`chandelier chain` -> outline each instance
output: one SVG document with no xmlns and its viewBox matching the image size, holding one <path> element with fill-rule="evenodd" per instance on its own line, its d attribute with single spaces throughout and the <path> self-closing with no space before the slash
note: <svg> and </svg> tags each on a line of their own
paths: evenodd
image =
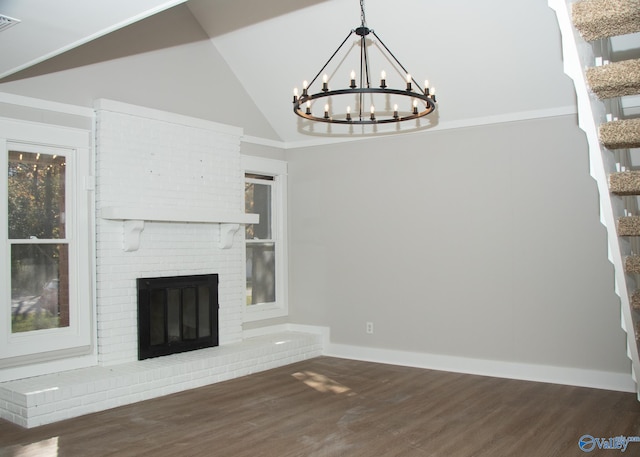
<svg viewBox="0 0 640 457">
<path fill-rule="evenodd" d="M 361 23 L 362 27 L 366 27 L 366 22 L 364 6 L 364 0 L 360 0 L 361 16 Z"/>
</svg>

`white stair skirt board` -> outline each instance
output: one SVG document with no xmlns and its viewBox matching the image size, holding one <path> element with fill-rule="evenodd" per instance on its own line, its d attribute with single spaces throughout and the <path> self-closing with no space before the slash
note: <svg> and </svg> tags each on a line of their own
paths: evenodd
<svg viewBox="0 0 640 457">
<path fill-rule="evenodd" d="M 624 154 L 624 149 L 640 143 L 640 124 L 633 120 L 614 121 L 601 124 L 603 119 L 611 120 L 617 118 L 617 113 L 612 112 L 610 106 L 597 99 L 587 85 L 585 70 L 594 66 L 598 60 L 608 60 L 609 55 L 600 43 L 589 43 L 595 39 L 640 31 L 640 0 L 621 0 L 614 2 L 607 0 L 582 0 L 574 2 L 570 0 L 548 0 L 548 4 L 556 13 L 562 37 L 564 71 L 573 80 L 576 91 L 579 127 L 585 132 L 589 148 L 590 173 L 597 183 L 600 199 L 600 219 L 607 230 L 608 246 L 608 257 L 614 267 L 614 289 L 620 300 L 621 325 L 626 333 L 626 352 L 631 361 L 631 379 L 635 381 L 640 370 L 640 355 L 630 300 L 635 286 L 626 273 L 635 270 L 640 271 L 639 259 L 632 256 L 631 245 L 626 239 L 618 236 L 618 218 L 627 214 L 619 197 L 611 194 L 609 186 L 609 174 L 622 170 L 620 160 L 609 148 L 623 148 L 618 154 Z M 640 401 L 640 385 L 636 385 L 635 391 Z M 630 189 L 621 189 L 623 194 Z M 595 70 L 596 74 L 606 70 Z"/>
</svg>

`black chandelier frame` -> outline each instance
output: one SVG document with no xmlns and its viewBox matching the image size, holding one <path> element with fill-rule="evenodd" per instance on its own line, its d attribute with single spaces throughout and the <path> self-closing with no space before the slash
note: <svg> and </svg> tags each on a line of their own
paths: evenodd
<svg viewBox="0 0 640 457">
<path fill-rule="evenodd" d="M 436 96 L 429 87 L 421 87 L 374 31 L 365 25 L 364 0 L 360 0 L 362 25 L 351 31 L 309 84 L 303 87 L 302 94 L 298 95 L 296 90 L 293 99 L 293 110 L 295 114 L 308 120 L 327 123 L 352 125 L 357 124 L 380 124 L 401 122 L 420 118 L 432 113 L 436 110 Z M 360 85 L 357 86 L 353 74 L 348 88 L 333 90 L 329 90 L 328 81 L 323 81 L 321 91 L 313 94 L 309 94 L 309 89 L 353 34 L 360 36 Z M 381 78 L 379 87 L 371 87 L 369 60 L 366 38 L 370 33 L 374 36 L 390 56 L 407 75 L 406 89 L 395 89 L 387 87 L 385 77 Z M 413 111 L 406 115 L 400 115 L 397 109 L 393 109 L 393 115 L 377 117 L 372 106 L 369 116 L 363 112 L 365 94 L 405 96 L 413 99 Z M 322 117 L 312 114 L 311 107 L 311 101 L 342 95 L 357 95 L 359 100 L 357 113 L 352 116 L 348 111 L 343 119 L 332 117 L 326 108 Z M 418 109 L 419 100 L 423 103 L 424 109 Z M 414 84 L 417 90 L 413 90 Z"/>
</svg>

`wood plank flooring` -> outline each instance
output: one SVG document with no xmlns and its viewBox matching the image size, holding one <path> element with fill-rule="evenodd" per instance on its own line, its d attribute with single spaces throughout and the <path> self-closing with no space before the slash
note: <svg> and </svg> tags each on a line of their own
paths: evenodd
<svg viewBox="0 0 640 457">
<path fill-rule="evenodd" d="M 640 405 L 633 394 L 442 372 L 325 357 L 321 357 L 242 378 L 29 430 L 0 420 L 0 457 L 137 456 L 169 457 L 182 456 L 276 457 L 391 456 L 474 457 L 517 456 L 521 457 L 586 456 L 578 447 L 578 439 L 587 433 L 595 437 L 640 436 Z M 640 455 L 640 443 L 630 443 L 624 456 Z M 595 449 L 590 455 L 618 455 L 619 451 Z"/>
</svg>

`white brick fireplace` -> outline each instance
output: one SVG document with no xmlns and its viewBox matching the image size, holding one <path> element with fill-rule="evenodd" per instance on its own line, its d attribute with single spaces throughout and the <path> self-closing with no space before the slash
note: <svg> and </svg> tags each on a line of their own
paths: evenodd
<svg viewBox="0 0 640 457">
<path fill-rule="evenodd" d="M 96 316 L 97 366 L 0 383 L 0 417 L 28 428 L 208 384 L 291 363 L 321 354 L 326 337 L 289 325 L 281 326 L 278 333 L 255 332 L 251 339 L 243 331 L 245 264 L 243 223 L 254 221 L 255 216 L 244 215 L 244 179 L 240 157 L 242 129 L 106 100 L 96 102 L 96 154 L 95 177 L 96 216 Z M 186 353 L 138 361 L 136 278 L 209 274 L 219 274 L 219 346 Z"/>
<path fill-rule="evenodd" d="M 201 222 L 210 214 L 236 215 L 239 222 L 244 216 L 244 184 L 240 161 L 241 130 L 206 122 L 197 125 L 190 119 L 181 124 L 178 116 L 172 116 L 171 121 L 163 120 L 161 113 L 102 100 L 97 105 L 96 165 L 97 251 L 97 327 L 99 364 L 106 365 L 129 362 L 137 359 L 137 317 L 136 278 L 218 273 L 219 277 L 219 331 L 221 345 L 241 340 L 244 287 L 244 254 L 242 225 L 233 236 L 231 247 L 224 249 L 219 248 L 220 224 Z M 147 220 L 149 213 L 159 214 L 158 219 L 170 219 L 176 213 L 183 214 L 171 221 Z M 115 214 L 128 214 L 117 219 L 104 219 L 107 208 Z M 124 246 L 127 237 L 139 238 L 139 246 Z M 143 224 L 142 230 L 135 224 L 129 220 L 137 220 Z"/>
</svg>

